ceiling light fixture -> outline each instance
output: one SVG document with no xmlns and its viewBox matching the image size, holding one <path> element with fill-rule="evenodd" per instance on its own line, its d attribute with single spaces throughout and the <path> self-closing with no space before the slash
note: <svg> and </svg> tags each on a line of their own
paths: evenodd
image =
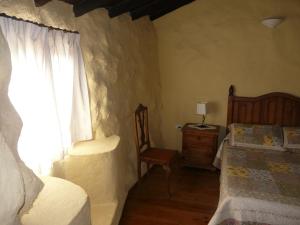
<svg viewBox="0 0 300 225">
<path fill-rule="evenodd" d="M 277 27 L 278 25 L 284 21 L 284 18 L 282 17 L 268 17 L 270 18 L 266 18 L 261 21 L 263 25 L 269 28 L 273 29 Z"/>
</svg>

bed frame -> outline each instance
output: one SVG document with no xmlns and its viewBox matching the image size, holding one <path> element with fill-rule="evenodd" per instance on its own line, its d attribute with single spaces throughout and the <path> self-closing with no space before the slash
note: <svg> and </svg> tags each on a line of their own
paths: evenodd
<svg viewBox="0 0 300 225">
<path fill-rule="evenodd" d="M 241 123 L 264 124 L 268 124 L 284 126 L 300 126 L 300 98 L 286 93 L 274 92 L 263 95 L 256 97 L 242 97 L 234 95 L 235 89 L 232 84 L 229 89 L 228 106 L 227 123 L 227 127 L 232 123 Z"/>
</svg>

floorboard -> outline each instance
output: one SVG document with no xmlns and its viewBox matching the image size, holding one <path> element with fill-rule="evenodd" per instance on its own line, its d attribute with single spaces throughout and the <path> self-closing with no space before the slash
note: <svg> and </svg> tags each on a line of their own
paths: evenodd
<svg viewBox="0 0 300 225">
<path fill-rule="evenodd" d="M 167 191 L 167 187 L 165 178 L 165 174 L 162 168 L 158 167 L 153 167 L 147 175 L 143 178 L 141 182 L 133 187 L 128 196 L 120 223 L 120 225 L 206 225 L 212 216 L 217 206 L 219 195 L 219 173 L 198 169 L 188 168 L 177 166 L 174 170 L 171 180 L 172 196 L 168 199 Z"/>
</svg>

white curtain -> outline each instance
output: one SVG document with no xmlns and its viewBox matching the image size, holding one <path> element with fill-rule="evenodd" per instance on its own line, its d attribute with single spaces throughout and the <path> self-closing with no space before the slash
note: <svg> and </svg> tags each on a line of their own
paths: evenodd
<svg viewBox="0 0 300 225">
<path fill-rule="evenodd" d="M 9 96 L 12 102 L 23 121 L 23 126 L 20 138 L 18 144 L 18 150 L 21 157 L 29 167 L 39 174 L 48 174 L 51 170 L 53 162 L 63 158 L 72 144 L 79 141 L 92 139 L 91 120 L 90 115 L 88 91 L 83 60 L 80 47 L 80 34 L 50 29 L 33 24 L 4 17 L 0 17 L 0 27 L 10 47 L 12 64 L 12 74 L 9 89 Z"/>
</svg>

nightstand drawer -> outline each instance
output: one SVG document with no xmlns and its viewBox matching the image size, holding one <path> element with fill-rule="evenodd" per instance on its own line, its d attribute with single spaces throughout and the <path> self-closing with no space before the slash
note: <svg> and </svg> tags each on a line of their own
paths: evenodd
<svg viewBox="0 0 300 225">
<path fill-rule="evenodd" d="M 213 136 L 208 136 L 190 135 L 184 134 L 183 137 L 183 146 L 197 147 L 202 146 L 213 146 L 215 143 L 215 137 Z"/>
<path fill-rule="evenodd" d="M 184 155 L 184 159 L 185 163 L 190 165 L 193 166 L 198 166 L 196 165 L 200 166 L 198 167 L 205 166 L 211 165 L 214 155 L 212 153 L 208 153 L 199 155 L 200 154 L 194 154 L 194 152 L 190 152 Z"/>
<path fill-rule="evenodd" d="M 203 146 L 200 148 L 190 148 L 192 147 L 187 148 L 183 148 L 183 151 L 184 155 L 188 155 L 190 157 L 197 157 L 199 158 L 203 156 L 201 155 L 206 155 L 214 157 L 215 152 L 213 148 L 208 146 Z"/>
<path fill-rule="evenodd" d="M 214 129 L 198 129 L 188 126 L 191 124 L 186 124 L 182 129 L 183 134 L 182 137 L 182 154 L 184 161 L 184 165 L 193 167 L 209 169 L 213 170 L 214 168 L 212 165 L 216 152 L 217 148 L 217 143 L 219 132 L 220 127 L 216 125 L 212 125 L 216 128 Z"/>
</svg>

